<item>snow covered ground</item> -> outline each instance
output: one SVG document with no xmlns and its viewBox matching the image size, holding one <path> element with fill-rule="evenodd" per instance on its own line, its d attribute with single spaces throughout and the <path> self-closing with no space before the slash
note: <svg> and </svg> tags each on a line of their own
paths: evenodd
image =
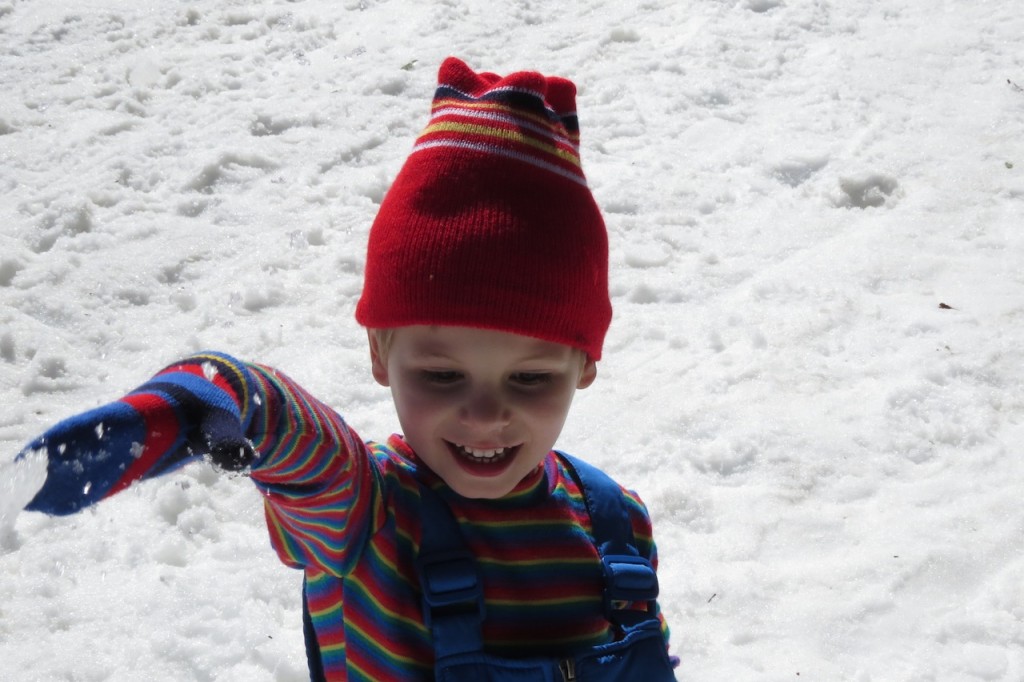
<svg viewBox="0 0 1024 682">
<path fill-rule="evenodd" d="M 682 680 L 1023 680 L 1024 669 L 1024 13 L 1006 0 L 651 0 L 637 1 L 196 0 L 185 2 L 0 0 L 0 680 L 304 680 L 298 573 L 278 564 L 265 538 L 259 497 L 244 477 L 224 477 L 201 465 L 134 488 L 76 517 L 52 518 L 18 511 L 41 482 L 40 466 L 11 464 L 21 445 L 62 417 L 113 400 L 180 356 L 208 347 L 278 366 L 341 411 L 365 437 L 382 438 L 397 428 L 387 391 L 371 382 L 363 333 L 353 321 L 368 228 L 378 204 L 426 118 L 438 64 L 450 53 L 485 71 L 536 69 L 578 82 L 584 167 L 610 227 L 615 317 L 596 385 L 580 394 L 560 445 L 597 463 L 642 494 L 652 510 L 662 560 L 661 581 Z"/>
</svg>

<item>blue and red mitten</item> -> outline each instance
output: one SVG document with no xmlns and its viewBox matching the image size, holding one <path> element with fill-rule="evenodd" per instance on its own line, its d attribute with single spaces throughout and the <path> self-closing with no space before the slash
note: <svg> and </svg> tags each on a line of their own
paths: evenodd
<svg viewBox="0 0 1024 682">
<path fill-rule="evenodd" d="M 47 479 L 26 509 L 61 515 L 73 513 L 129 486 L 132 482 L 163 474 L 205 454 L 219 467 L 235 470 L 249 465 L 254 458 L 253 448 L 244 433 L 261 403 L 253 392 L 256 385 L 244 364 L 224 354 L 202 353 L 167 367 L 147 382 L 119 400 L 62 421 L 26 446 L 16 459 L 44 450 L 47 456 Z"/>
</svg>

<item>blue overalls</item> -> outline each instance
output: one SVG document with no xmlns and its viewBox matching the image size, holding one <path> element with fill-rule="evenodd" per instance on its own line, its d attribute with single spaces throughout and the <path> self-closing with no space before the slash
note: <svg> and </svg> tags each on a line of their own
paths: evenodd
<svg viewBox="0 0 1024 682">
<path fill-rule="evenodd" d="M 484 616 L 483 592 L 474 556 L 467 550 L 457 523 L 446 504 L 430 490 L 423 487 L 422 506 L 423 534 L 416 564 L 423 595 L 423 614 L 435 646 L 435 682 L 633 682 L 675 682 L 673 667 L 666 650 L 655 608 L 658 586 L 657 577 L 649 561 L 639 555 L 620 488 L 605 473 L 583 461 L 559 452 L 580 485 L 591 520 L 594 537 L 602 561 L 605 584 L 604 605 L 606 616 L 621 636 L 617 641 L 569 653 L 559 658 L 503 658 L 484 653 L 481 626 Z M 312 682 L 324 679 L 317 644 L 304 598 L 304 628 Z M 615 608 L 616 602 L 647 602 L 647 611 Z"/>
</svg>

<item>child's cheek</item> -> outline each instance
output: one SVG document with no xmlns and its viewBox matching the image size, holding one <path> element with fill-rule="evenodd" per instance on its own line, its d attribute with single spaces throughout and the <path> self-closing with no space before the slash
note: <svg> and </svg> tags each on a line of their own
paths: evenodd
<svg viewBox="0 0 1024 682">
<path fill-rule="evenodd" d="M 571 402 L 573 391 L 566 382 L 565 384 L 552 384 L 531 392 L 517 396 L 514 400 L 520 410 L 529 414 L 535 419 L 556 420 L 559 425 L 563 422 Z"/>
<path fill-rule="evenodd" d="M 401 417 L 420 419 L 428 419 L 433 416 L 441 414 L 456 404 L 457 391 L 440 389 L 436 386 L 417 381 L 403 382 L 395 387 L 394 396 L 396 405 Z"/>
</svg>

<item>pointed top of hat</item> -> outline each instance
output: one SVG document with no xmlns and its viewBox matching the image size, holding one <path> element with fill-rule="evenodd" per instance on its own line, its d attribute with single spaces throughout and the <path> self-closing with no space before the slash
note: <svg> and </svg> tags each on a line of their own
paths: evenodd
<svg viewBox="0 0 1024 682">
<path fill-rule="evenodd" d="M 516 72 L 503 77 L 489 72 L 476 72 L 458 58 L 450 57 L 441 64 L 430 120 L 416 142 L 413 152 L 448 147 L 518 160 L 555 173 L 586 186 L 579 155 L 579 129 L 575 103 L 576 86 L 566 78 L 545 76 L 533 71 Z"/>
</svg>

